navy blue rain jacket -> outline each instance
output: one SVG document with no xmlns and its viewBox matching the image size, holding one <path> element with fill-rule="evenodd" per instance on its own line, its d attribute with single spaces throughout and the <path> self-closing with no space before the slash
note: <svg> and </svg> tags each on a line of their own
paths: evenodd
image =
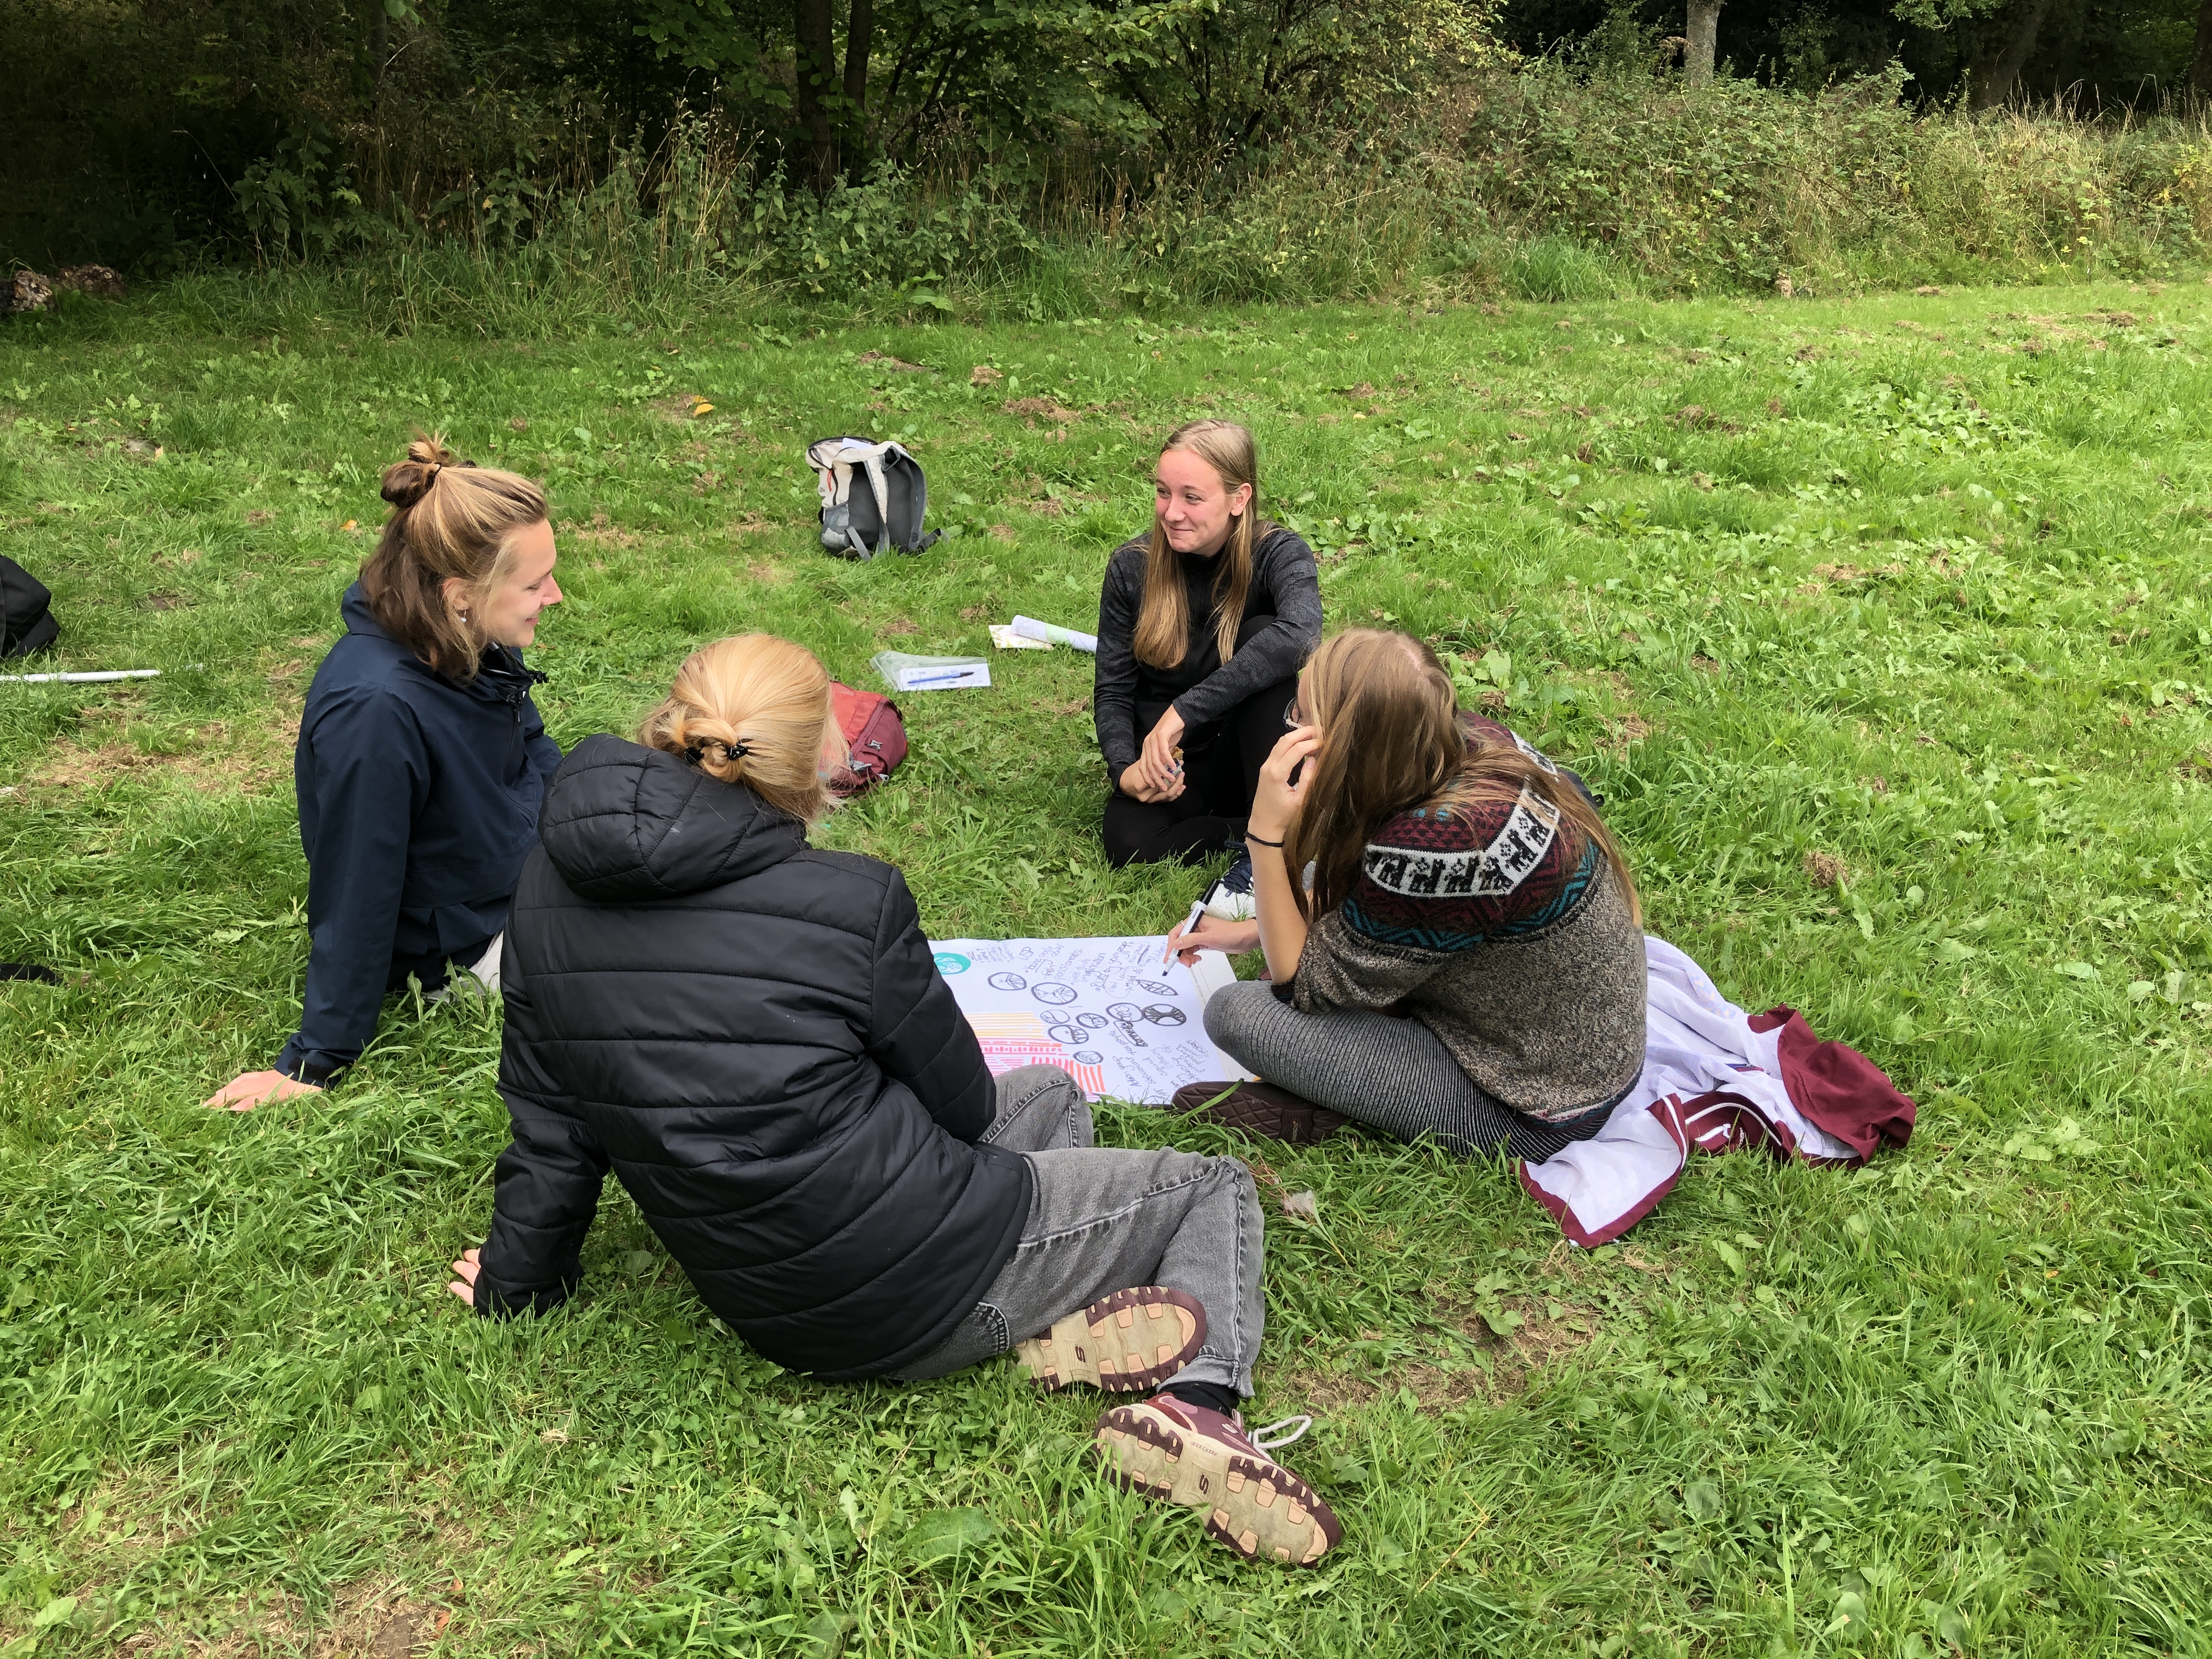
<svg viewBox="0 0 2212 1659">
<path fill-rule="evenodd" d="M 414 975 L 427 988 L 443 982 L 447 963 L 473 963 L 504 927 L 523 860 L 534 846 L 545 785 L 562 759 L 529 694 L 536 675 L 510 647 L 492 647 L 475 679 L 464 686 L 437 673 L 375 622 L 358 582 L 345 593 L 341 611 L 348 629 L 318 668 L 307 698 L 295 763 L 301 834 L 309 870 L 308 916 L 312 942 L 301 1025 L 275 1065 L 298 1079 L 321 1084 L 356 1059 L 375 1033 L 382 998 Z"/>
</svg>

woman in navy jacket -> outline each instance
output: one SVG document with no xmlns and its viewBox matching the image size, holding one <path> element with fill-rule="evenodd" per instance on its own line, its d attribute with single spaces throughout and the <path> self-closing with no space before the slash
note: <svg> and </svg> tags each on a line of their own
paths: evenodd
<svg viewBox="0 0 2212 1659">
<path fill-rule="evenodd" d="M 358 1057 L 375 1034 L 382 998 L 412 977 L 428 989 L 442 985 L 452 963 L 495 989 L 501 933 L 523 859 L 535 843 L 539 804 L 561 757 L 528 694 L 538 676 L 521 661 L 544 608 L 559 602 L 554 540 L 543 492 L 526 477 L 456 461 L 439 439 L 418 440 L 383 478 L 382 496 L 393 506 L 379 545 L 341 605 L 347 630 L 318 670 L 307 696 L 295 759 L 301 834 L 309 870 L 310 955 L 301 1026 L 270 1069 L 245 1073 L 204 1103 L 238 1109 L 324 1086 Z"/>
</svg>

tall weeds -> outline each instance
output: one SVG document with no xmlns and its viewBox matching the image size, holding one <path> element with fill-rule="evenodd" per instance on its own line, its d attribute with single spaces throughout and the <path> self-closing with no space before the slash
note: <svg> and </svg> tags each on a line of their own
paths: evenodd
<svg viewBox="0 0 2212 1659">
<path fill-rule="evenodd" d="M 537 177 L 473 182 L 419 214 L 338 218 L 313 204 L 343 199 L 331 181 L 267 199 L 257 270 L 200 273 L 175 285 L 177 303 L 216 310 L 343 310 L 385 329 L 535 333 L 719 307 L 1071 315 L 1197 303 L 1499 293 L 1559 301 L 1616 294 L 1850 289 L 1904 283 L 2159 271 L 2199 258 L 2212 228 L 2212 132 L 2172 117 L 2117 126 L 2056 112 L 1915 113 L 1891 76 L 1804 94 L 1724 81 L 1698 90 L 1633 69 L 1584 79 L 1540 64 L 1467 80 L 1417 110 L 1283 143 L 1256 165 L 1226 157 L 1130 176 L 1082 159 L 1014 189 L 971 149 L 946 145 L 947 162 L 877 171 L 823 195 L 792 186 L 733 136 L 703 121 L 678 122 L 658 149 L 576 156 Z"/>
</svg>

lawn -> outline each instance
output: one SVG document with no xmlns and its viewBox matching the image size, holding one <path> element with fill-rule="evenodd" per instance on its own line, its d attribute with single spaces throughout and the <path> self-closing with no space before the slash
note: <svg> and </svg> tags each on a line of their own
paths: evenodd
<svg viewBox="0 0 2212 1659">
<path fill-rule="evenodd" d="M 243 335 L 163 295 L 0 328 L 0 546 L 51 584 L 66 632 L 53 668 L 163 667 L 125 686 L 0 686 L 0 957 L 52 963 L 65 983 L 0 987 L 0 1653 L 878 1655 L 2048 1655 L 2212 1650 L 2212 1392 L 2209 1394 L 2212 715 L 2212 289 L 2113 286 L 1856 300 L 1424 310 L 1334 306 L 1053 325 L 805 328 L 713 315 L 555 342 L 395 337 L 302 314 Z M 504 1127 L 495 1009 L 392 1001 L 377 1048 L 336 1093 L 233 1117 L 196 1103 L 291 1031 L 307 951 L 288 752 L 301 697 L 380 514 L 375 477 L 417 426 L 548 483 L 568 599 L 541 629 L 542 708 L 561 741 L 631 726 L 695 644 L 741 629 L 789 634 L 864 686 L 874 651 L 976 652 L 1014 611 L 1089 626 L 1105 553 L 1145 523 L 1158 436 L 1200 412 L 1254 427 L 1271 506 L 1316 544 L 1332 623 L 1379 621 L 1437 641 L 1475 697 L 1588 775 L 1632 854 L 1650 922 L 1750 1008 L 1786 1002 L 1883 1064 L 1921 1106 L 1912 1146 L 1856 1173 L 1711 1158 L 1620 1246 L 1572 1252 L 1510 1170 L 1352 1134 L 1294 1150 L 1108 1106 L 1106 1139 L 1239 1152 L 1275 1188 L 1316 1191 L 1318 1223 L 1273 1217 L 1257 1417 L 1317 1414 L 1290 1461 L 1336 1503 L 1348 1540 L 1314 1573 L 1242 1568 L 1179 1512 L 1116 1494 L 1084 1465 L 1095 1397 L 1033 1398 L 1008 1362 L 931 1385 L 823 1388 L 775 1370 L 715 1328 L 624 1197 L 611 1186 L 573 1308 L 533 1324 L 473 1322 L 444 1293 L 445 1262 L 483 1236 Z M 997 653 L 992 690 L 908 696 L 912 760 L 822 837 L 901 864 L 937 936 L 1156 932 L 1186 908 L 1195 877 L 1104 866 L 1085 656 Z M 923 556 L 842 564 L 814 545 L 807 440 L 849 430 L 908 440 L 952 536 Z"/>
</svg>

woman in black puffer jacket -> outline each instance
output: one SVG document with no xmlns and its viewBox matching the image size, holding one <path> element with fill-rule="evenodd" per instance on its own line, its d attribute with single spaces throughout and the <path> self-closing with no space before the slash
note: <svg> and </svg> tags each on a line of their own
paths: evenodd
<svg viewBox="0 0 2212 1659">
<path fill-rule="evenodd" d="M 507 1023 L 500 1082 L 514 1136 L 498 1164 L 490 1237 L 455 1265 L 454 1292 L 485 1316 L 550 1310 L 579 1288 L 580 1247 L 611 1168 L 712 1310 L 769 1359 L 824 1380 L 937 1377 L 1013 1347 L 1040 1382 L 1159 1392 L 1100 1419 L 1098 1442 L 1111 1467 L 1139 1490 L 1208 1511 L 1208 1529 L 1244 1555 L 1304 1564 L 1341 1535 L 1325 1504 L 1246 1436 L 1237 1412 L 1261 1333 L 1261 1224 L 1249 1172 L 1232 1159 L 1092 1147 L 1091 1115 L 1067 1072 L 1036 1066 L 992 1079 L 977 1041 L 939 973 L 900 872 L 872 858 L 809 848 L 805 830 L 829 805 L 822 778 L 842 758 L 826 673 L 802 647 L 750 635 L 696 653 L 634 744 L 605 735 L 580 743 L 555 777 L 510 915 L 502 975 Z"/>
</svg>

